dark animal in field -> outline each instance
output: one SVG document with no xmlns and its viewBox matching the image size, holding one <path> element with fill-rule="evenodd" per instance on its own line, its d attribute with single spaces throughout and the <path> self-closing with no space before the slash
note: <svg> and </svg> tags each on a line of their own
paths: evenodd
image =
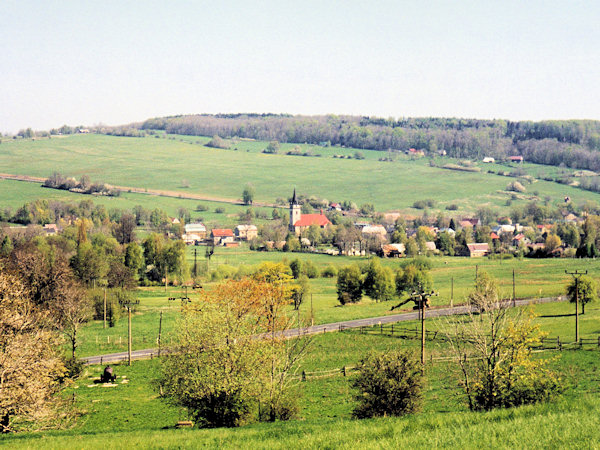
<svg viewBox="0 0 600 450">
<path fill-rule="evenodd" d="M 113 372 L 113 368 L 110 366 L 106 366 L 103 373 L 100 378 L 100 381 L 104 383 L 108 382 L 112 382 L 116 381 L 116 376 Z"/>
</svg>

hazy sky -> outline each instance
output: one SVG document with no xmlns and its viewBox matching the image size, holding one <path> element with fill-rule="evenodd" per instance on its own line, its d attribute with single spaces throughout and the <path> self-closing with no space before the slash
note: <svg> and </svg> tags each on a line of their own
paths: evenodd
<svg viewBox="0 0 600 450">
<path fill-rule="evenodd" d="M 440 116 L 526 120 L 583 118 L 600 119 L 600 2 L 571 0 L 377 1 L 278 0 L 274 1 L 170 1 L 0 0 L 0 131 L 15 132 L 21 128 L 47 129 L 63 125 L 121 124 L 158 116 L 189 113 L 246 112 L 327 113 L 373 115 L 387 117 Z"/>
</svg>

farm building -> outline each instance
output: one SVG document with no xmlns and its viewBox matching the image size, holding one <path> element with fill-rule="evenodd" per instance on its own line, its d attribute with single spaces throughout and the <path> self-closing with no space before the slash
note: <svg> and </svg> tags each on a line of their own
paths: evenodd
<svg viewBox="0 0 600 450">
<path fill-rule="evenodd" d="M 469 243 L 471 244 L 467 244 L 468 251 L 469 253 L 469 257 L 481 257 L 486 256 L 489 252 L 489 244 L 487 243 Z"/>
<path fill-rule="evenodd" d="M 225 245 L 234 242 L 234 235 L 233 230 L 229 229 L 212 229 L 211 232 L 211 239 L 214 245 Z"/>
<path fill-rule="evenodd" d="M 186 234 L 195 234 L 201 237 L 201 241 L 205 239 L 207 235 L 207 230 L 205 225 L 201 223 L 189 223 L 191 224 L 186 224 L 184 228 Z"/>
<path fill-rule="evenodd" d="M 509 156 L 509 161 L 513 162 L 522 163 L 523 161 L 523 156 L 517 155 L 513 156 Z"/>
<path fill-rule="evenodd" d="M 258 231 L 256 225 L 247 225 L 244 224 L 236 226 L 234 230 L 235 236 L 237 240 L 250 240 L 255 239 L 258 235 Z"/>
<path fill-rule="evenodd" d="M 387 233 L 386 228 L 382 225 L 369 225 L 362 227 L 361 233 L 365 236 L 378 236 L 384 238 L 386 237 Z"/>
<path fill-rule="evenodd" d="M 484 157 L 482 161 L 484 163 L 495 163 L 495 159 L 492 157 Z"/>
<path fill-rule="evenodd" d="M 382 245 L 381 250 L 381 255 L 385 257 L 402 257 L 405 252 L 405 245 L 401 243 L 394 244 L 386 244 Z"/>
</svg>

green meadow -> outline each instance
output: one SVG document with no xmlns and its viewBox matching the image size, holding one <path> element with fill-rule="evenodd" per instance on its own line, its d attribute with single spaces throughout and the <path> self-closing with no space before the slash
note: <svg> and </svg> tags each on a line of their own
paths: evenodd
<svg viewBox="0 0 600 450">
<path fill-rule="evenodd" d="M 436 307 L 464 303 L 469 293 L 473 288 L 476 271 L 485 270 L 497 279 L 503 298 L 512 298 L 512 274 L 515 273 L 515 291 L 517 298 L 535 298 L 564 295 L 566 284 L 570 282 L 570 276 L 564 270 L 587 269 L 593 278 L 598 279 L 600 272 L 600 260 L 552 259 L 528 259 L 492 260 L 485 258 L 475 259 L 455 257 L 430 258 L 432 266 L 431 273 L 438 296 L 432 297 L 432 305 Z M 398 299 L 382 302 L 376 302 L 365 296 L 359 303 L 340 307 L 336 292 L 336 278 L 320 278 L 310 279 L 311 292 L 300 307 L 300 319 L 302 323 L 322 324 L 412 311 L 412 304 L 407 304 L 391 313 L 390 308 L 397 303 Z M 162 344 L 167 346 L 170 341 L 170 334 L 175 328 L 181 308 L 181 300 L 169 301 L 168 298 L 180 298 L 186 295 L 185 288 L 180 286 L 156 287 L 139 288 L 136 293 L 140 303 L 133 315 L 133 349 L 156 348 L 161 313 L 162 311 Z M 193 268 L 193 249 L 197 248 L 197 264 L 202 270 L 210 272 L 226 266 L 231 272 L 242 266 L 249 271 L 264 261 L 289 262 L 293 259 L 310 260 L 321 271 L 330 264 L 338 268 L 353 263 L 367 263 L 366 258 L 298 253 L 264 252 L 253 252 L 244 246 L 229 249 L 218 247 L 210 262 L 205 260 L 205 247 L 188 247 L 188 262 Z M 78 356 L 88 356 L 127 350 L 127 320 L 123 315 L 115 326 L 104 328 L 101 321 L 93 321 L 82 328 Z M 600 326 L 594 327 L 582 327 L 582 337 L 592 337 L 600 331 Z M 399 260 L 388 259 L 381 262 L 394 269 L 398 267 Z M 193 301 L 198 301 L 199 293 L 189 287 L 187 294 Z M 205 277 L 201 284 L 208 290 L 216 282 Z M 593 316 L 586 314 L 581 321 L 591 321 Z M 291 306 L 288 313 L 296 315 Z M 565 303 L 567 309 L 574 307 Z"/>
<path fill-rule="evenodd" d="M 474 212 L 479 206 L 503 207 L 512 196 L 503 190 L 514 179 L 485 172 L 489 166 L 482 164 L 482 172 L 464 172 L 431 167 L 427 158 L 414 159 L 399 154 L 393 162 L 378 161 L 386 152 L 361 150 L 364 160 L 332 158 L 333 155 L 351 156 L 358 150 L 346 148 L 323 148 L 311 145 L 300 145 L 302 151 L 309 150 L 322 157 L 289 156 L 282 153 L 294 148 L 294 144 L 282 144 L 280 155 L 261 154 L 267 142 L 240 140 L 227 150 L 204 147 L 209 138 L 182 136 L 132 138 L 101 135 L 74 135 L 49 139 L 3 141 L 0 147 L 0 166 L 3 172 L 45 177 L 56 171 L 76 178 L 86 173 L 93 180 L 116 185 L 193 193 L 234 200 L 239 200 L 246 183 L 252 183 L 256 189 L 255 201 L 272 203 L 278 198 L 287 198 L 294 187 L 301 193 L 336 201 L 351 200 L 358 204 L 373 203 L 378 211 L 397 210 L 414 214 L 413 204 L 416 200 L 435 199 L 435 209 L 443 210 L 447 205 L 458 204 L 458 213 Z M 600 195 L 552 182 L 537 181 L 527 187 L 528 192 L 520 199 L 511 199 L 512 205 L 523 204 L 533 198 L 549 198 L 552 203 L 559 204 L 567 194 L 576 203 L 588 200 L 599 202 Z M 437 158 L 438 164 L 453 161 L 448 158 Z M 528 171 L 538 166 L 524 164 Z"/>
<path fill-rule="evenodd" d="M 435 359 L 427 364 L 423 411 L 415 415 L 399 418 L 383 418 L 357 421 L 351 418 L 354 392 L 350 385 L 353 375 L 352 368 L 368 350 L 386 351 L 399 347 L 417 350 L 419 341 L 376 334 L 360 334 L 357 330 L 315 336 L 297 372 L 349 368 L 345 378 L 341 372 L 322 378 L 309 377 L 304 383 L 298 379 L 296 387 L 301 407 L 299 420 L 248 425 L 237 429 L 179 430 L 173 428 L 177 421 L 187 419 L 186 412 L 160 399 L 154 382 L 159 372 L 160 360 L 135 361 L 131 367 L 124 364 L 116 365 L 117 381 L 113 387 L 96 384 L 102 367 L 90 365 L 65 393 L 66 398 L 72 398 L 80 414 L 73 428 L 0 437 L 0 444 L 13 448 L 100 448 L 110 442 L 111 447 L 176 448 L 216 447 L 223 448 L 330 448 L 450 447 L 473 448 L 482 446 L 508 448 L 594 448 L 600 440 L 600 432 L 596 424 L 600 403 L 598 385 L 600 370 L 597 365 L 599 349 L 540 353 L 537 357 L 552 359 L 551 365 L 560 375 L 565 391 L 558 400 L 549 403 L 487 412 L 470 412 L 458 387 L 454 364 L 447 362 L 438 362 L 435 358 L 449 355 L 448 346 L 440 341 L 426 341 L 427 353 Z M 535 310 L 543 330 L 567 335 L 572 325 L 571 304 L 536 304 Z M 596 324 L 600 316 L 600 306 L 592 305 L 585 313 Z M 431 319 L 428 324 L 434 329 L 445 328 L 449 319 Z M 414 321 L 405 326 L 415 327 Z"/>
</svg>

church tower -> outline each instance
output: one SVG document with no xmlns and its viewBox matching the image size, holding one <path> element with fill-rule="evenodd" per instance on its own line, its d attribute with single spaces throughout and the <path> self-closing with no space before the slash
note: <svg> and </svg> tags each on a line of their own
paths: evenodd
<svg viewBox="0 0 600 450">
<path fill-rule="evenodd" d="M 298 203 L 296 197 L 296 192 L 294 187 L 293 197 L 290 202 L 289 219 L 289 229 L 291 232 L 295 232 L 294 224 L 301 219 L 301 207 Z"/>
</svg>

